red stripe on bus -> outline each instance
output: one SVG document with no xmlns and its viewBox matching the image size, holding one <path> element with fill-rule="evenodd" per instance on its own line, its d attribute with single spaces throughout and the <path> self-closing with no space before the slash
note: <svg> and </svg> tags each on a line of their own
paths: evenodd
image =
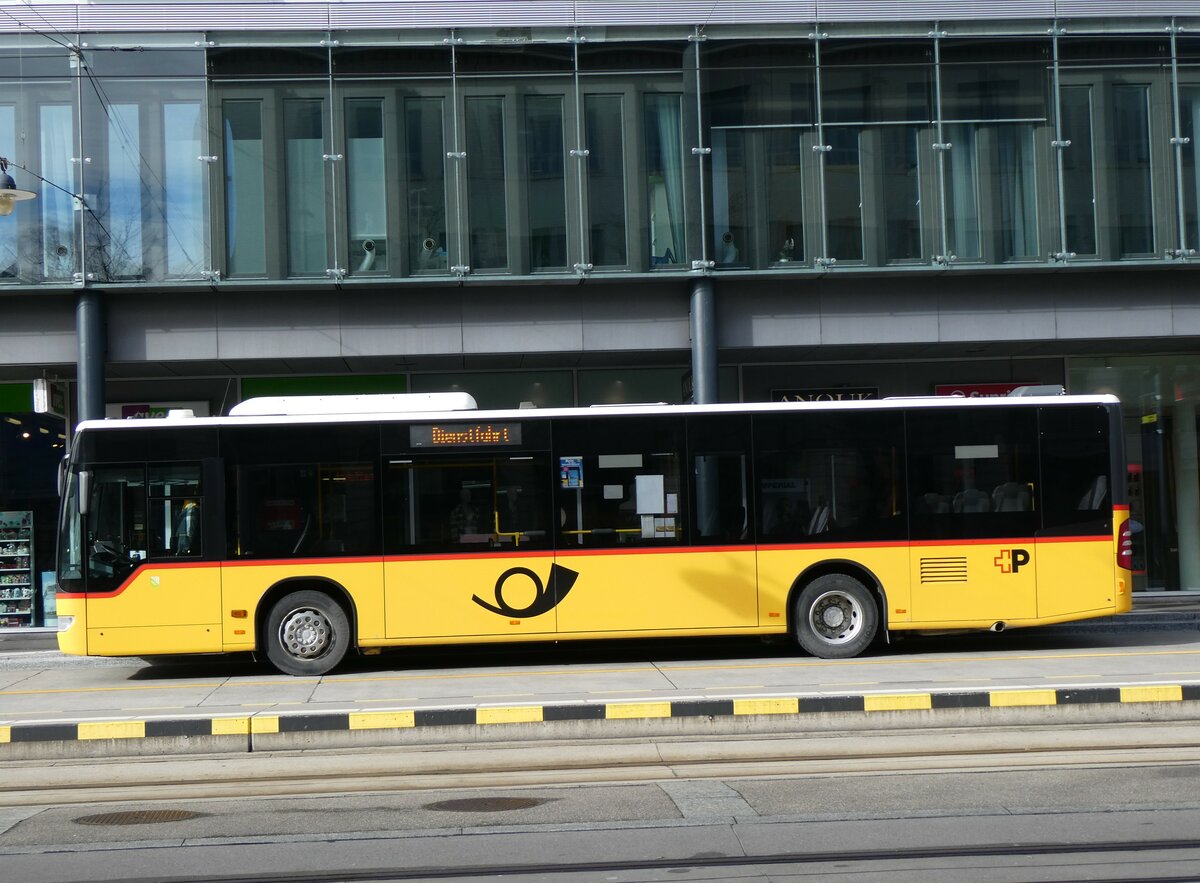
<svg viewBox="0 0 1200 883">
<path fill-rule="evenodd" d="M 430 561 L 499 560 L 517 558 L 585 557 L 622 555 L 705 554 L 748 552 L 789 552 L 895 548 L 1029 544 L 1034 543 L 1060 543 L 1113 542 L 1109 534 L 1050 537 L 1017 537 L 973 539 L 828 543 L 806 543 L 723 546 L 654 547 L 540 550 L 525 552 L 515 550 L 488 554 L 447 553 L 374 557 L 332 558 L 261 559 L 214 562 L 192 562 L 150 563 L 139 565 L 118 588 L 101 592 L 58 592 L 57 597 L 64 599 L 99 599 L 120 596 L 145 570 L 198 569 L 221 567 L 280 567 L 305 568 L 354 564 L 401 564 L 405 562 Z M 299 573 L 294 576 L 315 576 L 319 574 Z"/>
</svg>

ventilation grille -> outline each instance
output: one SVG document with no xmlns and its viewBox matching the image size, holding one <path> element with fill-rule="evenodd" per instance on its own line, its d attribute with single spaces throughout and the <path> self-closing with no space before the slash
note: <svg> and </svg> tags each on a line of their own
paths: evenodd
<svg viewBox="0 0 1200 883">
<path fill-rule="evenodd" d="M 921 558 L 920 563 L 920 580 L 921 584 L 932 583 L 964 583 L 968 581 L 967 561 L 965 557 L 947 557 L 943 558 Z"/>
</svg>

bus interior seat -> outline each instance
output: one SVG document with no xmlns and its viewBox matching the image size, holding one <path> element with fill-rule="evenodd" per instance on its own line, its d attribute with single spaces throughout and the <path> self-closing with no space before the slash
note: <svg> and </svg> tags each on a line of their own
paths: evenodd
<svg viewBox="0 0 1200 883">
<path fill-rule="evenodd" d="M 1030 490 L 1026 485 L 1016 482 L 1006 482 L 994 488 L 993 499 L 995 511 L 1002 512 L 1029 511 L 1030 507 Z"/>
<path fill-rule="evenodd" d="M 986 492 L 975 488 L 970 488 L 956 494 L 953 501 L 953 511 L 957 513 L 975 513 L 990 512 L 992 508 L 992 500 Z"/>
<path fill-rule="evenodd" d="M 1097 475 L 1093 480 L 1079 502 L 1078 510 L 1096 510 L 1100 509 L 1107 496 L 1107 475 Z"/>
</svg>

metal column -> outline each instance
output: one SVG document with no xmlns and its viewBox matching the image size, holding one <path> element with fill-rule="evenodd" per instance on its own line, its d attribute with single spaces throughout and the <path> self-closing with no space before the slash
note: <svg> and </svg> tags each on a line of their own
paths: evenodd
<svg viewBox="0 0 1200 883">
<path fill-rule="evenodd" d="M 715 298 L 713 282 L 708 276 L 693 281 L 691 290 L 690 323 L 692 354 L 693 402 L 697 404 L 717 403 L 719 399 L 717 372 L 717 348 Z"/>
<path fill-rule="evenodd" d="M 93 288 L 80 292 L 76 307 L 76 325 L 78 346 L 77 367 L 78 421 L 105 418 L 105 366 L 107 346 L 102 294 Z"/>
</svg>

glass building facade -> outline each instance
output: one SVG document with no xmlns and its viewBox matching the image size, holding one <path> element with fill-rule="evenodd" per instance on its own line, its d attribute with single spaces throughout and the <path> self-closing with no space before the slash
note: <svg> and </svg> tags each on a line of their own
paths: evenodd
<svg viewBox="0 0 1200 883">
<path fill-rule="evenodd" d="M 22 4 L 0 21 L 0 149 L 18 188 L 34 193 L 0 223 L 0 384 L 51 377 L 101 391 L 101 412 L 128 417 L 182 406 L 216 414 L 253 393 L 469 390 L 484 407 L 937 394 L 960 388 L 987 395 L 1025 383 L 1064 384 L 1070 392 L 1117 392 L 1125 405 L 1142 590 L 1200 589 L 1200 492 L 1194 374 L 1200 376 L 1200 15 L 1178 17 L 1180 3 L 1150 0 L 1125 10 L 1073 0 L 1023 0 L 1011 10 L 933 0 L 918 4 L 736 0 L 655 7 L 631 0 L 538 4 L 469 0 L 445 4 L 334 2 L 246 4 L 236 21 L 217 21 L 219 4 L 98 1 L 87 4 Z M 49 469 L 17 455 L 6 475 Z M 6 506 L 41 512 L 25 495 Z M 7 416 L 35 425 L 15 404 Z M 85 408 L 69 410 L 63 434 Z"/>
<path fill-rule="evenodd" d="M 558 277 L 588 274 L 785 273 L 971 266 L 1170 262 L 1194 258 L 1200 237 L 1200 137 L 1200 38 L 1168 21 L 1139 20 L 1058 28 L 1042 22 L 1001 28 L 843 27 L 791 38 L 750 28 L 587 29 L 536 29 L 237 33 L 0 34 L 0 154 L 14 159 L 17 185 L 38 192 L 0 232 L 0 285 L 248 283 L 322 279 L 399 282 L 444 277 Z"/>
</svg>

